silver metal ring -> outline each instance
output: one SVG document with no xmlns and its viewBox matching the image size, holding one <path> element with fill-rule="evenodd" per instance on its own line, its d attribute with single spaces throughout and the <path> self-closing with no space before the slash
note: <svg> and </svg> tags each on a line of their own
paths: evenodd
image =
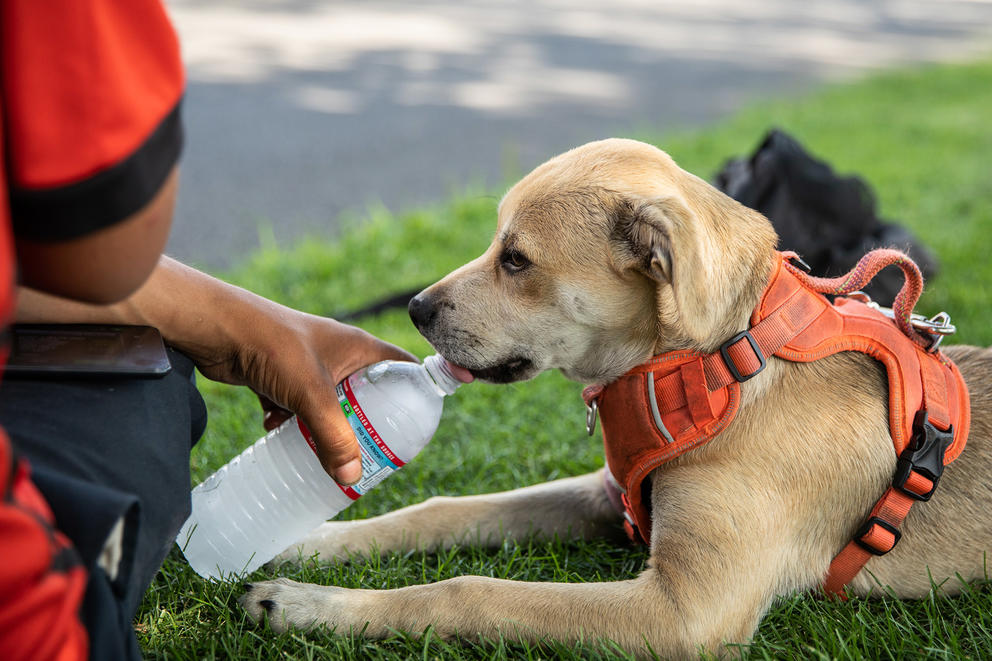
<svg viewBox="0 0 992 661">
<path fill-rule="evenodd" d="M 589 436 L 593 435 L 595 431 L 598 414 L 598 404 L 596 399 L 593 399 L 591 403 L 587 405 L 586 428 Z"/>
</svg>

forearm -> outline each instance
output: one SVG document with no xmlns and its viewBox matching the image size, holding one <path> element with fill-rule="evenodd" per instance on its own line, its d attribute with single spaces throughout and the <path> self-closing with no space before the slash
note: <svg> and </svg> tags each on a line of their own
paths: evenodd
<svg viewBox="0 0 992 661">
<path fill-rule="evenodd" d="M 143 324 L 158 327 L 166 341 L 191 357 L 203 375 L 215 381 L 249 386 L 265 400 L 301 416 L 314 435 L 318 454 L 326 470 L 343 484 L 352 484 L 362 476 L 355 438 L 337 403 L 335 385 L 360 367 L 383 359 L 415 360 L 414 356 L 355 327 L 291 309 L 211 277 L 163 256 L 147 282 L 125 301 L 111 305 L 81 304 L 22 288 L 16 318 L 18 322 Z"/>
<path fill-rule="evenodd" d="M 228 359 L 223 353 L 246 342 L 252 321 L 279 319 L 289 313 L 286 308 L 242 289 L 221 281 L 163 256 L 146 282 L 126 300 L 113 305 L 95 305 L 76 302 L 24 288 L 20 289 L 16 320 L 23 323 L 101 323 L 150 325 L 159 329 L 166 341 L 208 365 Z"/>
</svg>

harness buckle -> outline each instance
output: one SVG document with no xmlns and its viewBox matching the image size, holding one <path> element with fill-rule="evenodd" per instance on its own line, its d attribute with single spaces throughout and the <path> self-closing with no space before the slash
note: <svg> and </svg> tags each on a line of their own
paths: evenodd
<svg viewBox="0 0 992 661">
<path fill-rule="evenodd" d="M 901 538 L 901 531 L 896 527 L 887 521 L 877 516 L 872 516 L 856 531 L 853 541 L 859 546 L 873 555 L 878 556 L 884 555 L 893 549 L 897 545 Z M 873 532 L 876 525 L 892 534 L 894 539 L 891 545 L 887 548 L 879 548 L 873 545 L 866 537 Z"/>
<path fill-rule="evenodd" d="M 811 269 L 810 265 L 806 262 L 797 254 L 793 254 L 788 257 L 790 264 L 798 269 L 803 271 L 808 274 L 811 273 Z"/>
<path fill-rule="evenodd" d="M 742 383 L 752 378 L 762 371 L 766 366 L 766 360 L 759 346 L 756 341 L 747 329 L 735 335 L 720 346 L 719 351 L 727 368 L 736 381 Z M 760 362 L 758 368 L 749 374 L 743 375 L 740 373 L 735 363 L 729 355 L 729 348 L 742 339 L 746 339 L 754 353 Z"/>
<path fill-rule="evenodd" d="M 941 478 L 944 467 L 944 454 L 953 441 L 953 424 L 946 431 L 940 430 L 930 422 L 926 408 L 917 412 L 913 423 L 914 435 L 899 457 L 893 479 L 892 486 L 917 501 L 928 501 L 932 496 Z M 906 487 L 906 483 L 914 471 L 933 483 L 928 493 L 920 494 Z"/>
</svg>

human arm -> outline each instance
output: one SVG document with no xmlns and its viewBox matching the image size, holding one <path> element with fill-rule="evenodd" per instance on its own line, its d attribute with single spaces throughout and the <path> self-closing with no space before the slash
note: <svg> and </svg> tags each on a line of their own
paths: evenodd
<svg viewBox="0 0 992 661">
<path fill-rule="evenodd" d="M 15 244 L 21 284 L 43 291 L 77 300 L 95 303 L 112 303 L 123 299 L 133 292 L 148 278 L 164 248 L 171 225 L 177 192 L 178 168 L 174 165 L 159 190 L 155 192 L 148 203 L 119 222 L 84 236 L 61 241 L 39 241 L 18 237 Z"/>
<path fill-rule="evenodd" d="M 337 383 L 362 366 L 385 359 L 414 360 L 412 355 L 355 327 L 329 319 L 297 311 L 207 275 L 167 257 L 162 257 L 146 282 L 127 300 L 111 305 L 89 305 L 54 297 L 29 289 L 21 289 L 16 320 L 27 323 L 108 323 L 143 324 L 157 327 L 168 342 L 191 357 L 203 375 L 219 382 L 248 386 L 262 398 L 299 415 L 312 431 L 323 468 L 343 485 L 353 483 L 361 477 L 359 451 L 352 432 L 339 407 L 334 389 Z M 267 427 L 280 421 L 280 415 L 267 410 Z"/>
</svg>

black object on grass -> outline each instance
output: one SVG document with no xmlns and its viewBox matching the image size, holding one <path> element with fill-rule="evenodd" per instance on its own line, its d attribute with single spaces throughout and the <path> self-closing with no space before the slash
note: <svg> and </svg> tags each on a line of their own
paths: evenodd
<svg viewBox="0 0 992 661">
<path fill-rule="evenodd" d="M 796 251 L 810 266 L 812 275 L 835 276 L 848 272 L 863 255 L 875 248 L 886 247 L 903 250 L 916 262 L 927 280 L 936 275 L 939 263 L 933 253 L 905 228 L 898 224 L 880 219 L 877 214 L 875 197 L 868 185 L 858 176 L 838 176 L 828 164 L 811 156 L 793 137 L 778 129 L 770 130 L 751 156 L 730 159 L 716 176 L 714 186 L 741 203 L 764 214 L 772 223 L 780 237 L 779 249 Z M 885 268 L 866 288 L 867 294 L 884 305 L 891 304 L 903 283 L 903 276 L 897 268 Z"/>
</svg>

